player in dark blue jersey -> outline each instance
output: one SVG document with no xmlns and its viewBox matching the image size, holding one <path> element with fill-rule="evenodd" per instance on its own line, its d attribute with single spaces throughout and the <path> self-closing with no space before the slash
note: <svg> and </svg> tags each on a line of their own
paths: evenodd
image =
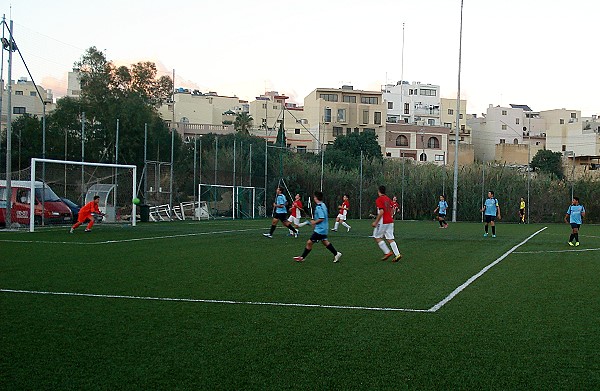
<svg viewBox="0 0 600 391">
<path fill-rule="evenodd" d="M 585 210 L 584 206 L 579 203 L 579 197 L 573 197 L 572 202 L 568 209 L 564 218 L 565 222 L 570 224 L 572 229 L 568 244 L 571 246 L 580 246 L 578 233 L 581 225 L 583 217 L 585 217 Z"/>
</svg>

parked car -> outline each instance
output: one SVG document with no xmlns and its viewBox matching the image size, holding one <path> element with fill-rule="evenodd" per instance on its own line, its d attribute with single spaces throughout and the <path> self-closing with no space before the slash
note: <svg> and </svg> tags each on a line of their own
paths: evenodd
<svg viewBox="0 0 600 391">
<path fill-rule="evenodd" d="M 74 202 L 69 199 L 62 197 L 60 197 L 60 199 L 71 211 L 73 218 L 72 217 L 72 222 L 76 222 L 78 219 L 78 214 L 81 207 Z"/>
<path fill-rule="evenodd" d="M 48 185 L 36 180 L 34 183 L 35 188 L 34 201 L 34 220 L 35 224 L 42 224 L 42 205 L 44 209 L 43 219 L 46 224 L 59 224 L 70 223 L 72 220 L 72 214 L 70 210 L 59 198 Z M 5 225 L 5 217 L 7 204 L 7 200 L 11 199 L 11 221 L 19 224 L 28 225 L 30 217 L 31 185 L 31 181 L 11 181 L 12 194 L 7 194 L 6 187 L 6 181 L 0 179 L 0 225 Z"/>
</svg>

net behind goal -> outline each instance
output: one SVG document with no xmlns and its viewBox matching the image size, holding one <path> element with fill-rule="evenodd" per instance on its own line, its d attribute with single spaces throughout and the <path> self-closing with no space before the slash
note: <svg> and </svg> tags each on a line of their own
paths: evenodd
<svg viewBox="0 0 600 391">
<path fill-rule="evenodd" d="M 61 198 L 68 199 L 80 207 L 93 200 L 96 195 L 100 197 L 99 209 L 105 215 L 101 222 L 108 223 L 125 223 L 135 226 L 137 219 L 137 207 L 132 201 L 137 195 L 137 168 L 133 165 L 127 165 L 81 162 L 32 158 L 29 187 L 34 190 L 35 197 L 29 197 L 29 220 L 30 232 L 33 232 L 36 224 L 50 222 L 52 203 L 62 202 Z"/>
<path fill-rule="evenodd" d="M 203 214 L 206 218 L 215 219 L 221 218 L 232 219 L 249 219 L 265 217 L 265 190 L 261 188 L 238 186 L 215 185 L 207 184 L 199 184 L 199 202 L 205 209 Z"/>
</svg>

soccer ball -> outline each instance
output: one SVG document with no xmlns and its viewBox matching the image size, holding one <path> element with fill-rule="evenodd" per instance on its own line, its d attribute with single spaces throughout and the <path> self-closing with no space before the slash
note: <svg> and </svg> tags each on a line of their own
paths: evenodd
<svg viewBox="0 0 600 391">
<path fill-rule="evenodd" d="M 139 205 L 140 203 L 140 199 L 138 198 L 133 198 L 132 202 L 134 203 L 132 204 Z"/>
</svg>

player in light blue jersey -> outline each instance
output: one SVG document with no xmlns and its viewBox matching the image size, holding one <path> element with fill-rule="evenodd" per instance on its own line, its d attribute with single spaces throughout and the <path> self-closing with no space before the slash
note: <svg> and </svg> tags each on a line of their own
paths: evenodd
<svg viewBox="0 0 600 391">
<path fill-rule="evenodd" d="M 271 239 L 276 228 L 277 222 L 280 221 L 297 237 L 297 231 L 287 219 L 288 218 L 286 204 L 287 206 L 287 201 L 286 196 L 282 194 L 283 190 L 281 187 L 277 187 L 276 192 L 276 198 L 273 204 L 273 215 L 272 224 L 269 233 L 264 233 L 263 236 Z"/>
<path fill-rule="evenodd" d="M 445 221 L 446 213 L 447 215 L 448 204 L 445 199 L 445 195 L 440 195 L 438 205 L 434 211 L 433 210 L 434 215 L 437 211 L 438 213 L 438 221 L 440 225 L 440 228 L 447 228 L 448 226 L 447 222 Z"/>
<path fill-rule="evenodd" d="M 488 237 L 488 225 L 491 225 L 492 229 L 492 238 L 496 237 L 495 221 L 496 217 L 500 220 L 501 218 L 501 214 L 499 205 L 497 199 L 495 199 L 494 192 L 489 190 L 488 196 L 480 212 L 484 212 L 484 219 L 485 223 L 484 230 L 485 230 L 484 237 Z"/>
<path fill-rule="evenodd" d="M 313 198 L 315 204 L 314 219 L 310 221 L 314 229 L 314 231 L 310 239 L 306 242 L 306 246 L 302 255 L 293 258 L 297 262 L 303 262 L 311 251 L 314 243 L 321 241 L 323 244 L 334 256 L 333 262 L 338 262 L 342 255 L 342 253 L 337 251 L 329 241 L 327 237 L 328 229 L 328 213 L 326 205 L 323 202 L 323 193 L 319 191 L 315 191 Z"/>
<path fill-rule="evenodd" d="M 585 217 L 585 209 L 583 205 L 580 205 L 578 197 L 573 197 L 572 202 L 567 211 L 564 220 L 571 225 L 572 231 L 569 240 L 568 244 L 571 246 L 580 246 L 578 233 L 580 227 L 582 223 L 582 218 Z"/>
</svg>

